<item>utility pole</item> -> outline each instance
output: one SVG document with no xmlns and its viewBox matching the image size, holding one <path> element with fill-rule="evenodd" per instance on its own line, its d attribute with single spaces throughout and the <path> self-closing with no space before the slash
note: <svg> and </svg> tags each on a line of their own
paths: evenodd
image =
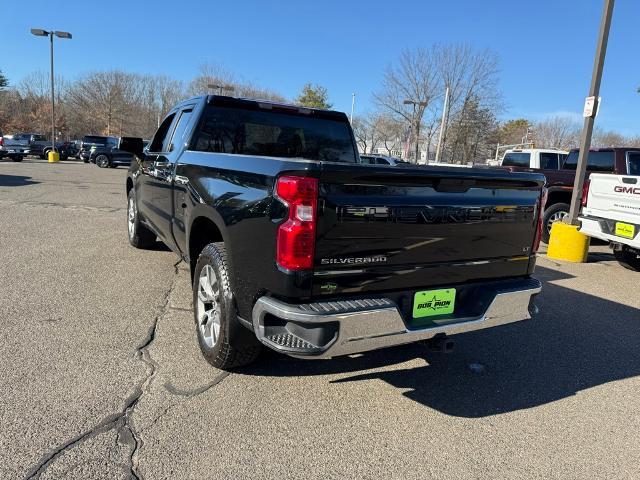
<svg viewBox="0 0 640 480">
<path fill-rule="evenodd" d="M 435 159 L 436 163 L 440 163 L 443 146 L 443 139 L 445 138 L 445 134 L 448 112 L 448 107 L 450 91 L 449 86 L 446 87 L 443 109 L 441 124 Z"/>
<path fill-rule="evenodd" d="M 585 177 L 595 117 L 598 109 L 599 99 L 599 93 L 611 22 L 615 0 L 605 0 L 599 33 L 589 93 L 585 102 L 584 115 L 584 123 L 581 138 L 579 156 L 577 164 L 569 215 L 565 219 L 566 224 L 577 225 Z"/>
</svg>

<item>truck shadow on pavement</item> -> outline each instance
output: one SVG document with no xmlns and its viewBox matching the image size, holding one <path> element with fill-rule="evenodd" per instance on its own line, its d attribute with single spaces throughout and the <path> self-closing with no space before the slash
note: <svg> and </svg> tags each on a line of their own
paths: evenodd
<svg viewBox="0 0 640 480">
<path fill-rule="evenodd" d="M 546 283 L 537 301 L 541 311 L 534 320 L 492 329 L 453 336 L 457 347 L 452 354 L 431 354 L 418 344 L 373 352 L 354 358 L 340 358 L 324 362 L 285 360 L 270 362 L 245 373 L 271 376 L 336 374 L 343 377 L 330 382 L 336 384 L 370 380 L 382 380 L 404 391 L 403 395 L 419 403 L 452 416 L 473 418 L 489 416 L 538 406 L 574 395 L 583 390 L 640 374 L 640 310 L 547 282 L 573 277 L 560 272 L 538 267 L 535 274 Z M 427 365 L 406 367 L 401 363 L 424 358 Z M 349 375 L 355 371 L 376 369 L 376 371 Z"/>
<path fill-rule="evenodd" d="M 27 176 L 13 175 L 8 175 L 0 174 L 0 187 L 16 187 L 36 184 L 41 183 L 36 181 L 32 180 L 32 177 Z"/>
</svg>

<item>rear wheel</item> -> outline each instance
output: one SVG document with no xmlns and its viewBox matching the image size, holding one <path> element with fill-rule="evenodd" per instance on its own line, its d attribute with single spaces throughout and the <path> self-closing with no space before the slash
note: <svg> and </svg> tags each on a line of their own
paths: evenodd
<svg viewBox="0 0 640 480">
<path fill-rule="evenodd" d="M 128 236 L 130 244 L 136 248 L 143 249 L 151 247 L 156 242 L 156 235 L 143 225 L 140 221 L 137 208 L 137 203 L 135 195 L 135 191 L 132 187 L 128 194 L 127 222 L 128 230 Z"/>
<path fill-rule="evenodd" d="M 100 167 L 101 168 L 106 168 L 111 166 L 110 158 L 106 155 L 101 154 L 96 157 L 95 161 L 96 165 Z"/>
<path fill-rule="evenodd" d="M 562 219 L 569 214 L 570 206 L 564 203 L 556 203 L 545 209 L 543 217 L 543 225 L 542 238 L 543 242 L 548 244 L 550 239 L 550 235 L 552 224 L 558 221 L 564 220 Z"/>
<path fill-rule="evenodd" d="M 248 331 L 240 333 L 233 328 L 234 321 L 236 323 L 233 295 L 229 280 L 230 274 L 226 256 L 226 251 L 223 243 L 211 243 L 206 246 L 198 257 L 194 273 L 193 290 L 194 314 L 199 345 L 204 356 L 210 364 L 217 368 L 227 370 L 246 365 L 254 361 L 261 351 L 261 345 L 253 334 L 247 336 Z"/>
<path fill-rule="evenodd" d="M 614 255 L 616 259 L 623 267 L 636 272 L 640 271 L 640 253 L 638 250 L 628 249 L 623 249 L 619 250 L 614 250 Z"/>
</svg>

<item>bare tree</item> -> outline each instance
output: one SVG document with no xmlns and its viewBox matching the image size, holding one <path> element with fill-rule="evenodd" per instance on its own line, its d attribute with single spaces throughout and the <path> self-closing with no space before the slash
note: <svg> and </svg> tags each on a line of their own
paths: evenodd
<svg viewBox="0 0 640 480">
<path fill-rule="evenodd" d="M 354 118 L 352 126 L 356 140 L 360 153 L 373 153 L 376 149 L 381 138 L 380 136 L 380 132 L 376 125 L 377 119 L 376 117 L 368 116 L 360 116 Z"/>
<path fill-rule="evenodd" d="M 543 148 L 557 148 L 568 149 L 578 147 L 580 134 L 580 124 L 575 120 L 566 116 L 554 116 L 547 119 L 535 123 L 533 127 L 535 142 L 536 146 Z"/>
<path fill-rule="evenodd" d="M 374 94 L 374 100 L 378 107 L 387 112 L 398 121 L 402 121 L 411 125 L 413 138 L 419 138 L 423 116 L 428 109 L 433 98 L 437 93 L 439 85 L 438 72 L 432 49 L 419 48 L 414 50 L 406 50 L 402 52 L 396 65 L 389 65 L 384 74 L 381 90 Z"/>
<path fill-rule="evenodd" d="M 593 135 L 592 142 L 593 147 L 616 147 L 629 146 L 630 140 L 621 134 L 617 132 L 611 131 L 604 131 L 600 129 L 596 128 Z"/>
<path fill-rule="evenodd" d="M 199 70 L 199 75 L 190 82 L 187 89 L 187 93 L 191 96 L 207 94 L 219 94 L 218 90 L 208 85 L 214 85 L 232 87 L 231 91 L 221 89 L 225 94 L 229 94 L 240 97 L 279 101 L 284 102 L 285 98 L 281 95 L 273 90 L 260 87 L 251 82 L 244 81 L 237 78 L 234 74 L 222 67 L 216 64 L 207 63 L 202 65 Z"/>
<path fill-rule="evenodd" d="M 438 120 L 442 113 L 442 102 L 434 100 L 441 99 L 447 86 L 450 90 L 447 129 L 454 123 L 465 120 L 465 111 L 472 103 L 474 109 L 488 110 L 495 114 L 502 106 L 501 97 L 497 88 L 498 59 L 494 53 L 486 50 L 476 51 L 466 45 L 443 45 L 437 44 L 427 49 L 423 48 L 403 52 L 397 64 L 386 69 L 381 90 L 374 95 L 374 100 L 378 106 L 396 119 L 412 125 L 414 140 L 426 127 L 427 135 L 420 138 L 429 153 L 433 139 L 439 128 Z M 450 157 L 455 156 L 459 145 L 459 141 L 449 146 L 448 151 Z M 419 107 L 404 104 L 405 99 L 420 102 Z M 447 136 L 443 137 L 446 149 Z"/>
</svg>

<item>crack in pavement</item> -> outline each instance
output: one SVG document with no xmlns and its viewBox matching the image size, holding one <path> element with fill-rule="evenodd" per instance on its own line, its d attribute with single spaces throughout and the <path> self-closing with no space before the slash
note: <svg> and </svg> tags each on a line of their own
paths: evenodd
<svg viewBox="0 0 640 480">
<path fill-rule="evenodd" d="M 211 382 L 201 387 L 190 390 L 181 390 L 174 386 L 168 382 L 164 384 L 165 390 L 173 395 L 183 397 L 190 399 L 205 393 L 222 382 L 226 378 L 230 376 L 231 372 L 223 372 L 219 375 Z M 183 401 L 178 401 L 170 404 L 145 427 L 141 429 L 139 433 L 146 431 L 153 426 L 174 407 L 181 404 Z"/>
<path fill-rule="evenodd" d="M 155 339 L 159 320 L 166 315 L 169 309 L 170 296 L 176 284 L 179 271 L 178 266 L 181 261 L 177 261 L 174 265 L 174 276 L 170 286 L 163 296 L 163 301 L 160 311 L 154 320 L 144 341 L 136 349 L 135 356 L 147 365 L 147 374 L 141 382 L 135 387 L 134 392 L 126 399 L 124 408 L 118 413 L 109 415 L 95 426 L 50 451 L 42 457 L 38 464 L 30 469 L 25 478 L 29 480 L 39 478 L 58 457 L 70 449 L 106 432 L 115 429 L 122 444 L 128 445 L 131 449 L 129 457 L 129 473 L 135 479 L 142 479 L 138 469 L 138 452 L 143 443 L 132 423 L 132 415 L 141 398 L 148 390 L 157 372 L 158 364 L 151 358 L 148 349 Z"/>
</svg>

